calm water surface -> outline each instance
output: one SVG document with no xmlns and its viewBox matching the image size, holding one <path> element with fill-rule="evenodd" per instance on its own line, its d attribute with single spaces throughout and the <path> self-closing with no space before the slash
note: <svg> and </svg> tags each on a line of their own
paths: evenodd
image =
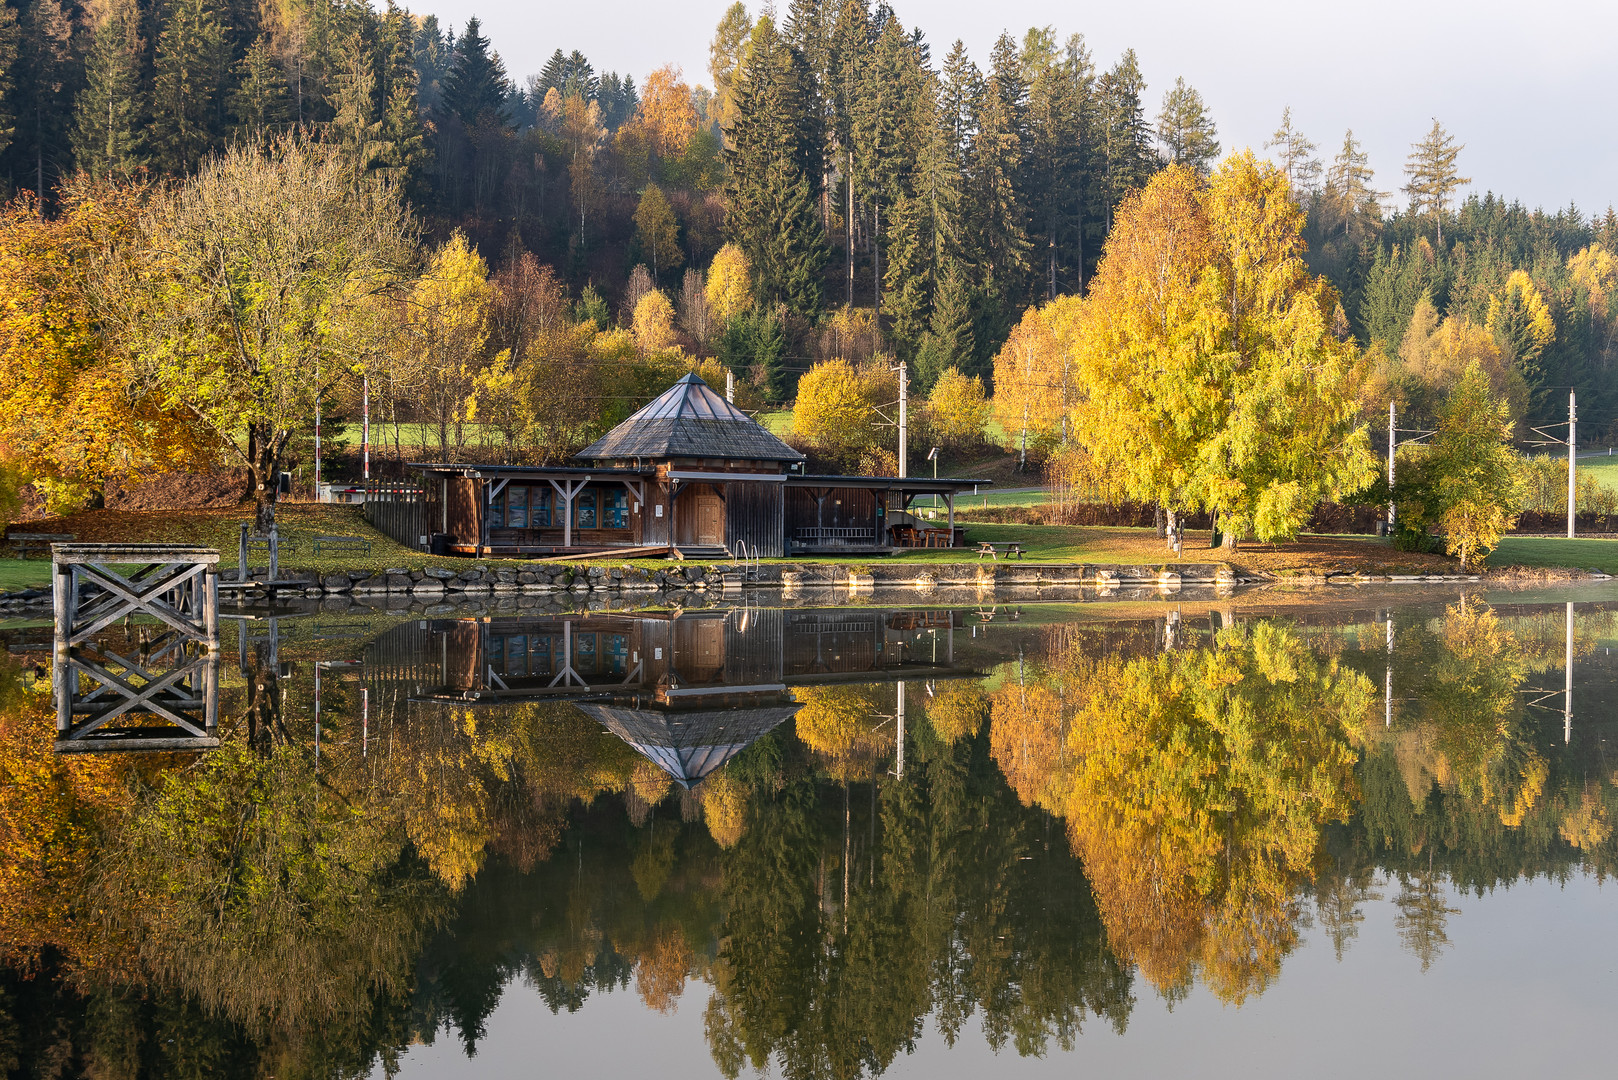
<svg viewBox="0 0 1618 1080">
<path fill-rule="evenodd" d="M 980 1076 L 1198 1076 L 1611 1074 L 1604 1029 L 1618 983 L 1618 890 L 1605 880 L 1618 859 L 1616 589 L 1575 592 L 1345 592 L 1132 602 L 700 609 L 677 612 L 482 613 L 432 618 L 313 610 L 231 622 L 218 681 L 222 747 L 205 753 L 56 753 L 47 627 L 0 626 L 0 1063 L 14 1076 Z M 156 631 L 133 626 L 107 635 L 101 661 L 158 667 Z"/>
</svg>

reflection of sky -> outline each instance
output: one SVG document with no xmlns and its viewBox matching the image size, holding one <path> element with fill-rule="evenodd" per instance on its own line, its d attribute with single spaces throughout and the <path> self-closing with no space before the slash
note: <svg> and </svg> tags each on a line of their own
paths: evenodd
<svg viewBox="0 0 1618 1080">
<path fill-rule="evenodd" d="M 1362 905 L 1366 921 L 1338 964 L 1330 941 L 1318 927 L 1307 931 L 1270 989 L 1239 1008 L 1222 1005 L 1200 985 L 1170 1012 L 1144 982 L 1135 982 L 1137 1001 L 1124 1036 L 1091 1017 L 1071 1054 L 1052 1046 L 1044 1059 L 1020 1059 L 1009 1046 L 995 1056 L 971 1022 L 951 1050 L 929 1020 L 915 1053 L 897 1060 L 887 1077 L 1364 1077 L 1368 1076 L 1587 1077 L 1612 1075 L 1611 1046 L 1604 1036 L 1618 989 L 1617 889 L 1582 876 L 1563 885 L 1542 878 L 1476 897 L 1449 895 L 1449 906 L 1462 910 L 1446 926 L 1451 944 L 1424 975 L 1418 959 L 1401 946 L 1395 924 L 1397 883 L 1379 889 L 1385 898 Z M 435 1047 L 415 1046 L 401 1057 L 400 1080 L 431 1077 L 646 1076 L 688 1078 L 717 1076 L 702 1030 L 708 987 L 691 981 L 676 1013 L 666 1016 L 646 1010 L 632 989 L 592 995 L 578 1013 L 553 1015 L 531 988 L 509 983 L 473 1059 L 464 1058 L 458 1037 L 441 1034 Z"/>
</svg>

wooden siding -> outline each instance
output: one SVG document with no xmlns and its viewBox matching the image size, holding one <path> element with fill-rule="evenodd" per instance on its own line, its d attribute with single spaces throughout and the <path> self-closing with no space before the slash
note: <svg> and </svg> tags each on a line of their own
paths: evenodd
<svg viewBox="0 0 1618 1080">
<path fill-rule="evenodd" d="M 759 481 L 733 481 L 725 483 L 726 544 L 734 552 L 741 553 L 740 544 L 745 543 L 747 555 L 776 558 L 786 555 L 783 539 L 783 485 L 777 482 Z"/>
<path fill-rule="evenodd" d="M 887 541 L 878 510 L 884 492 L 858 488 L 841 488 L 828 486 L 823 488 L 791 487 L 786 492 L 784 539 L 795 548 L 802 546 L 821 546 L 826 538 L 824 530 L 854 531 L 866 535 L 858 544 L 886 545 Z M 853 540 L 845 535 L 844 542 Z M 821 497 L 817 506 L 816 495 Z"/>
<path fill-rule="evenodd" d="M 442 506 L 438 498 L 439 484 L 430 480 L 426 485 L 373 482 L 367 484 L 363 515 L 370 525 L 401 544 L 419 551 L 429 550 L 431 536 L 441 531 Z"/>
</svg>

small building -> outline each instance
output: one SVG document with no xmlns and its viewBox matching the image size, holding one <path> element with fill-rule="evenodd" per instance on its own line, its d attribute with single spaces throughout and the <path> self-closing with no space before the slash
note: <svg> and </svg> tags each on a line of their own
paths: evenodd
<svg viewBox="0 0 1618 1080">
<path fill-rule="evenodd" d="M 378 485 L 365 496 L 367 517 L 375 526 L 405 545 L 440 554 L 519 557 L 622 551 L 646 556 L 666 552 L 686 557 L 779 557 L 815 554 L 883 554 L 909 546 L 954 546 L 961 542 L 953 520 L 955 497 L 988 481 L 804 474 L 805 458 L 692 374 L 684 378 L 575 457 L 571 466 L 535 466 L 422 463 L 409 466 L 412 476 L 405 484 Z M 947 524 L 938 528 L 908 512 L 913 499 L 930 496 L 943 500 Z"/>
</svg>

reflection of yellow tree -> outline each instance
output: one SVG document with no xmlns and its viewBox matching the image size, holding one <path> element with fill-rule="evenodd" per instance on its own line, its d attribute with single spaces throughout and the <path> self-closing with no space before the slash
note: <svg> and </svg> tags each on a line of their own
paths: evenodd
<svg viewBox="0 0 1618 1080">
<path fill-rule="evenodd" d="M 1019 677 L 1010 678 L 991 698 L 990 748 L 993 758 L 1012 789 L 1025 806 L 1033 806 L 1045 794 L 1060 756 L 1062 729 L 1062 700 L 1046 685 Z"/>
<path fill-rule="evenodd" d="M 1197 968 L 1221 1000 L 1238 1002 L 1267 985 L 1296 941 L 1296 892 L 1317 851 L 1320 825 L 1350 813 L 1355 759 L 1350 739 L 1359 735 L 1374 692 L 1369 680 L 1312 654 L 1295 631 L 1263 622 L 1249 630 L 1225 630 L 1211 649 L 1076 665 L 1076 682 L 1084 684 L 1068 740 L 1071 777 L 1061 785 L 1060 806 L 1096 892 L 1113 947 L 1163 991 L 1185 986 Z"/>
<path fill-rule="evenodd" d="M 636 968 L 636 986 L 641 999 L 648 1007 L 666 1014 L 674 1009 L 683 991 L 687 976 L 696 957 L 678 926 L 665 925 L 658 928 L 648 949 L 641 956 Z"/>
<path fill-rule="evenodd" d="M 701 803 L 704 821 L 713 839 L 722 848 L 733 848 L 745 832 L 748 789 L 722 771 L 705 778 L 696 791 Z"/>
<path fill-rule="evenodd" d="M 875 757 L 886 751 L 892 740 L 876 728 L 887 709 L 874 688 L 863 685 L 797 689 L 795 696 L 804 704 L 796 717 L 796 730 L 799 738 L 809 749 L 826 758 L 832 775 L 843 780 L 866 773 Z"/>
<path fill-rule="evenodd" d="M 929 700 L 926 707 L 927 715 L 935 733 L 945 744 L 952 744 L 961 738 L 975 736 L 988 712 L 988 697 L 981 683 L 974 679 L 945 684 L 938 689 L 935 696 Z"/>
</svg>

